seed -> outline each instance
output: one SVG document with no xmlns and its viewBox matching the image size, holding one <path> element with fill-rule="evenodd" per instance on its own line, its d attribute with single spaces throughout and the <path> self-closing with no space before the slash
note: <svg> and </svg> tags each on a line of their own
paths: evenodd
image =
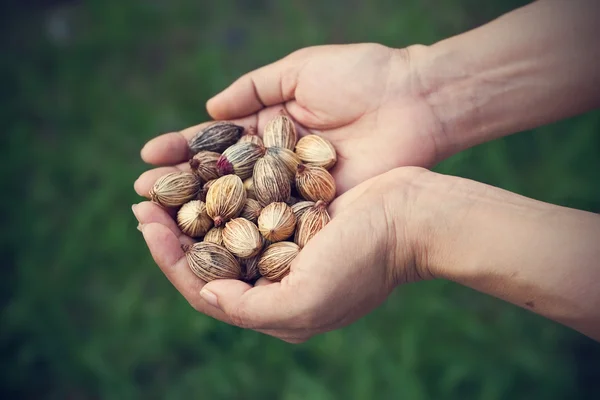
<svg viewBox="0 0 600 400">
<path fill-rule="evenodd" d="M 255 256 L 262 250 L 263 242 L 257 227 L 255 224 L 243 218 L 235 218 L 225 224 L 225 227 L 223 231 L 223 241 L 226 248 L 233 254 L 238 257 L 243 259 Z"/>
<path fill-rule="evenodd" d="M 279 115 L 267 122 L 263 134 L 263 140 L 266 147 L 282 147 L 293 151 L 297 141 L 297 134 L 295 126 L 292 120 L 288 117 L 282 111 Z"/>
<path fill-rule="evenodd" d="M 190 140 L 188 144 L 191 152 L 195 154 L 201 151 L 210 151 L 218 153 L 221 153 L 230 146 L 237 142 L 240 138 L 244 130 L 244 127 L 225 121 L 219 121 L 208 126 L 199 132 Z"/>
<path fill-rule="evenodd" d="M 330 217 L 327 211 L 325 202 L 318 200 L 314 206 L 307 209 L 301 215 L 298 221 L 294 239 L 295 242 L 301 249 L 322 229 L 329 223 Z"/>
<path fill-rule="evenodd" d="M 286 202 L 289 198 L 291 194 L 291 185 L 283 164 L 272 156 L 265 156 L 257 161 L 254 168 L 253 180 L 255 197 L 263 207 L 273 202 Z"/>
<path fill-rule="evenodd" d="M 293 212 L 295 216 L 298 222 L 300 218 L 309 208 L 313 207 L 316 203 L 312 201 L 301 201 L 291 206 Z"/>
<path fill-rule="evenodd" d="M 325 168 L 303 164 L 299 164 L 297 170 L 295 181 L 296 181 L 296 188 L 301 195 L 306 200 L 315 201 L 322 200 L 329 204 L 335 197 L 336 191 L 336 186 L 335 181 L 329 172 Z"/>
<path fill-rule="evenodd" d="M 213 220 L 208 215 L 206 211 L 205 203 L 199 200 L 192 200 L 181 207 L 177 213 L 177 217 L 176 218 L 178 226 L 183 233 L 193 238 L 202 237 L 213 227 Z"/>
<path fill-rule="evenodd" d="M 244 188 L 246 189 L 247 198 L 256 199 L 254 189 L 253 177 L 249 177 L 243 181 Z"/>
<path fill-rule="evenodd" d="M 219 158 L 216 164 L 217 169 L 220 176 L 231 174 L 237 175 L 242 179 L 246 179 L 252 175 L 253 168 L 257 160 L 265 154 L 265 147 L 253 143 L 245 142 L 243 143 L 237 143 L 227 148 Z"/>
<path fill-rule="evenodd" d="M 280 161 L 285 166 L 290 182 L 294 183 L 294 180 L 298 164 L 301 162 L 297 155 L 293 151 L 286 148 L 278 147 L 270 147 L 266 149 L 266 154 L 272 156 Z"/>
<path fill-rule="evenodd" d="M 262 210 L 258 219 L 258 224 L 259 230 L 263 237 L 272 243 L 282 241 L 290 237 L 294 232 L 296 225 L 296 219 L 291 207 L 282 202 L 275 202 L 268 205 Z"/>
<path fill-rule="evenodd" d="M 249 282 L 254 282 L 260 277 L 260 273 L 258 269 L 258 262 L 260 258 L 260 255 L 258 255 L 248 259 L 240 259 L 240 263 L 242 267 L 242 280 Z"/>
<path fill-rule="evenodd" d="M 300 138 L 297 143 L 295 149 L 296 154 L 302 162 L 310 165 L 319 166 L 329 170 L 334 166 L 337 160 L 337 154 L 335 149 L 329 140 L 317 135 L 312 134 Z"/>
<path fill-rule="evenodd" d="M 261 205 L 256 200 L 247 198 L 244 207 L 241 212 L 240 216 L 256 224 L 262 209 Z"/>
<path fill-rule="evenodd" d="M 208 231 L 204 237 L 202 241 L 212 243 L 222 246 L 224 246 L 223 241 L 223 227 L 214 227 Z"/>
<path fill-rule="evenodd" d="M 198 194 L 201 188 L 201 181 L 193 174 L 189 172 L 178 171 L 164 175 L 157 180 L 149 192 L 150 197 L 152 201 L 166 207 L 177 207 L 182 205 L 195 198 Z"/>
<path fill-rule="evenodd" d="M 199 242 L 192 245 L 182 245 L 189 266 L 193 273 L 201 279 L 207 282 L 217 279 L 240 279 L 242 275 L 241 267 L 239 263 L 231 253 L 223 247 L 210 242 Z"/>
<path fill-rule="evenodd" d="M 219 178 L 218 170 L 216 165 L 220 155 L 219 153 L 208 151 L 200 151 L 189 161 L 190 167 L 193 173 L 206 182 Z"/>
<path fill-rule="evenodd" d="M 300 251 L 299 246 L 292 242 L 284 241 L 286 242 L 281 242 L 275 243 L 266 248 L 262 254 L 258 262 L 258 268 L 261 275 L 267 279 L 274 282 L 280 281 L 289 274 L 291 264 Z"/>
<path fill-rule="evenodd" d="M 249 129 L 248 127 L 248 131 L 246 134 L 242 135 L 238 142 L 239 143 L 249 142 L 260 146 L 264 147 L 264 144 L 262 139 L 257 133 L 256 127 L 250 127 Z"/>
<path fill-rule="evenodd" d="M 226 175 L 214 181 L 209 188 L 206 197 L 206 206 L 208 215 L 212 218 L 216 227 L 220 227 L 227 221 L 238 216 L 245 205 L 246 195 L 242 181 L 237 175 Z"/>
</svg>

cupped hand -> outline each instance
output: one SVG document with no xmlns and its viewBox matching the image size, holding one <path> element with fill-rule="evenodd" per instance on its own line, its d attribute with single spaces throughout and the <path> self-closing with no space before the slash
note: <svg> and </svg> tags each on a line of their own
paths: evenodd
<svg viewBox="0 0 600 400">
<path fill-rule="evenodd" d="M 338 151 L 339 160 L 332 171 L 341 194 L 363 181 L 400 166 L 416 166 L 429 168 L 437 162 L 436 142 L 439 125 L 430 108 L 420 95 L 419 82 L 416 63 L 410 49 L 394 49 L 376 44 L 353 44 L 310 47 L 297 51 L 278 61 L 244 75 L 223 91 L 207 102 L 207 109 L 211 117 L 217 120 L 230 120 L 244 126 L 256 126 L 260 133 L 267 121 L 283 109 L 294 120 L 301 135 L 316 133 L 329 139 Z M 142 150 L 143 161 L 162 167 L 144 173 L 134 186 L 139 195 L 147 196 L 148 191 L 158 177 L 177 168 L 185 168 L 188 155 L 187 141 L 209 121 L 180 131 L 164 134 L 150 141 Z"/>
<path fill-rule="evenodd" d="M 133 207 L 144 237 L 155 261 L 176 288 L 196 310 L 227 323 L 261 332 L 291 343 L 301 343 L 315 335 L 346 326 L 379 306 L 399 283 L 432 277 L 417 263 L 420 229 L 408 216 L 415 215 L 413 183 L 423 171 L 413 168 L 401 168 L 366 181 L 337 198 L 330 206 L 331 221 L 309 241 L 292 263 L 289 275 L 280 282 L 270 282 L 262 278 L 253 286 L 238 280 L 218 280 L 206 283 L 192 273 L 181 248 L 181 243 L 192 243 L 191 239 L 183 235 L 165 210 L 151 202 L 143 202 Z"/>
</svg>

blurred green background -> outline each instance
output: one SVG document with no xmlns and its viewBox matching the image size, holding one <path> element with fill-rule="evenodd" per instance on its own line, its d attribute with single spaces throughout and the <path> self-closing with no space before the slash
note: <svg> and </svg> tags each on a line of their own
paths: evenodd
<svg viewBox="0 0 600 400">
<path fill-rule="evenodd" d="M 231 327 L 195 313 L 157 269 L 137 228 L 129 205 L 140 201 L 131 185 L 145 168 L 138 153 L 146 140 L 163 132 L 182 128 L 206 120 L 205 101 L 241 74 L 307 45 L 371 41 L 399 47 L 415 43 L 429 44 L 495 18 L 526 1 L 426 0 L 321 0 L 285 1 L 263 0 L 155 0 L 149 1 L 84 1 L 2 1 L 0 76 L 2 129 L 2 253 L 0 353 L 0 398 L 5 399 L 399 399 L 529 399 L 600 398 L 600 346 L 579 334 L 510 305 L 444 281 L 425 282 L 401 287 L 381 308 L 346 329 L 322 335 L 302 345 L 290 345 L 267 336 Z M 437 166 L 437 171 L 469 177 L 545 201 L 597 212 L 600 208 L 600 113 L 595 112 L 471 149 Z"/>
</svg>

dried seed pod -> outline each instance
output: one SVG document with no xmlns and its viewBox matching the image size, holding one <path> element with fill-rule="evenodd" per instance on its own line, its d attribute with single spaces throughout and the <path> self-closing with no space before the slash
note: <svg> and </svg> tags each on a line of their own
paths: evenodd
<svg viewBox="0 0 600 400">
<path fill-rule="evenodd" d="M 303 164 L 299 164 L 297 169 L 295 181 L 296 181 L 296 188 L 301 195 L 306 200 L 315 201 L 322 200 L 329 204 L 335 197 L 336 191 L 336 186 L 335 181 L 331 174 L 323 167 L 314 166 Z"/>
<path fill-rule="evenodd" d="M 201 151 L 210 151 L 218 153 L 222 153 L 225 149 L 234 144 L 239 140 L 244 130 L 244 127 L 225 121 L 219 121 L 208 126 L 196 134 L 188 143 L 189 148 L 192 154 L 195 154 Z"/>
<path fill-rule="evenodd" d="M 247 198 L 256 199 L 254 190 L 254 186 L 253 177 L 249 177 L 243 181 L 243 184 L 246 191 L 247 197 Z"/>
<path fill-rule="evenodd" d="M 208 151 L 199 151 L 191 160 L 190 158 L 189 164 L 192 172 L 199 177 L 205 182 L 207 182 L 219 178 L 218 170 L 216 165 L 220 155 L 219 153 Z"/>
<path fill-rule="evenodd" d="M 267 279 L 274 282 L 281 281 L 289 272 L 291 264 L 300 251 L 300 247 L 296 244 L 288 241 L 275 243 L 266 248 L 262 254 L 258 262 L 258 268 L 261 275 Z"/>
<path fill-rule="evenodd" d="M 224 246 L 223 241 L 223 227 L 214 227 L 208 231 L 204 237 L 202 241 L 212 243 L 222 246 Z"/>
<path fill-rule="evenodd" d="M 157 180 L 149 192 L 150 197 L 152 201 L 166 207 L 178 207 L 195 198 L 201 189 L 201 181 L 193 174 L 189 172 L 178 171 L 164 175 Z"/>
<path fill-rule="evenodd" d="M 266 154 L 274 157 L 280 161 L 286 167 L 286 171 L 288 175 L 291 182 L 295 182 L 295 176 L 297 168 L 301 161 L 297 155 L 293 151 L 286 148 L 278 147 L 270 147 L 266 149 Z"/>
<path fill-rule="evenodd" d="M 264 128 L 263 137 L 263 141 L 266 147 L 282 147 L 293 151 L 297 141 L 297 132 L 293 121 L 282 112 L 277 116 L 269 121 Z"/>
<path fill-rule="evenodd" d="M 257 160 L 265 154 L 265 147 L 252 143 L 246 142 L 244 143 L 237 143 L 227 148 L 219 158 L 216 164 L 219 175 L 222 176 L 232 174 L 238 175 L 242 179 L 246 179 L 252 175 L 253 168 Z"/>
<path fill-rule="evenodd" d="M 238 216 L 245 205 L 246 195 L 242 181 L 237 175 L 226 175 L 214 181 L 209 188 L 206 197 L 206 206 L 208 215 L 212 218 L 216 227 L 220 227 L 227 221 Z"/>
<path fill-rule="evenodd" d="M 291 194 L 291 185 L 286 172 L 285 167 L 282 162 L 271 156 L 265 156 L 257 161 L 254 168 L 253 183 L 255 197 L 263 207 L 273 202 L 286 202 L 289 198 Z"/>
<path fill-rule="evenodd" d="M 330 221 L 330 217 L 327 211 L 327 205 L 324 201 L 320 200 L 315 203 L 315 205 L 305 210 L 298 220 L 294 240 L 297 245 L 302 248 Z"/>
<path fill-rule="evenodd" d="M 206 203 L 206 196 L 208 192 L 208 190 L 216 180 L 217 179 L 213 179 L 206 182 L 202 187 L 202 188 L 195 199 L 200 200 Z"/>
<path fill-rule="evenodd" d="M 205 203 L 199 200 L 192 200 L 182 206 L 177 213 L 176 219 L 179 229 L 186 235 L 195 238 L 204 236 L 213 226 L 213 219 L 207 215 Z"/>
<path fill-rule="evenodd" d="M 316 203 L 312 201 L 301 201 L 291 206 L 293 212 L 295 216 L 297 221 L 299 221 L 300 217 L 310 208 L 315 206 Z"/>
<path fill-rule="evenodd" d="M 316 166 L 319 166 L 329 170 L 334 166 L 337 161 L 337 154 L 335 149 L 329 140 L 317 135 L 312 134 L 303 137 L 298 140 L 295 148 L 295 152 L 303 163 Z"/>
<path fill-rule="evenodd" d="M 231 253 L 240 258 L 244 259 L 254 257 L 262 250 L 263 242 L 259 232 L 257 226 L 253 223 L 242 217 L 233 219 L 226 223 L 223 232 L 223 241 L 225 246 Z"/>
<path fill-rule="evenodd" d="M 260 255 L 258 255 L 248 259 L 241 259 L 240 263 L 242 267 L 242 280 L 249 282 L 253 282 L 260 278 L 260 273 L 258 269 L 258 262 L 260 258 Z"/>
<path fill-rule="evenodd" d="M 243 276 L 240 264 L 230 252 L 222 246 L 207 242 L 199 242 L 192 245 L 182 245 L 189 266 L 193 273 L 201 279 L 207 282 L 217 279 L 239 279 Z"/>
<path fill-rule="evenodd" d="M 257 133 L 256 127 L 249 127 L 247 133 L 243 135 L 242 135 L 238 142 L 239 143 L 249 142 L 264 147 L 264 144 L 262 139 Z"/>
<path fill-rule="evenodd" d="M 282 241 L 290 237 L 294 232 L 296 225 L 296 219 L 291 207 L 282 202 L 274 202 L 263 208 L 258 219 L 258 224 L 259 230 L 263 237 L 272 243 Z"/>
<path fill-rule="evenodd" d="M 244 218 L 256 224 L 262 209 L 261 205 L 256 200 L 247 198 L 244 207 L 241 212 L 240 217 Z"/>
</svg>

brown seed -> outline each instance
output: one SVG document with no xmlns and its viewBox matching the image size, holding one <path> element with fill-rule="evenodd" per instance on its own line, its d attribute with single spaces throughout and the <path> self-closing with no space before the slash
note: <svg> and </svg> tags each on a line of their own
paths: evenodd
<svg viewBox="0 0 600 400">
<path fill-rule="evenodd" d="M 213 227 L 213 220 L 208 215 L 206 211 L 205 203 L 199 200 L 192 200 L 181 207 L 177 213 L 176 219 L 178 226 L 183 233 L 193 238 L 202 237 Z"/>
<path fill-rule="evenodd" d="M 291 185 L 285 170 L 285 166 L 278 160 L 271 156 L 265 156 L 257 161 L 254 168 L 253 183 L 255 197 L 263 207 L 273 202 L 286 202 L 289 198 L 291 194 Z"/>
<path fill-rule="evenodd" d="M 243 181 L 243 184 L 246 191 L 247 197 L 247 198 L 256 199 L 254 189 L 253 177 L 249 177 Z"/>
<path fill-rule="evenodd" d="M 275 243 L 266 248 L 259 259 L 258 266 L 259 271 L 262 276 L 271 281 L 276 282 L 280 281 L 289 274 L 291 264 L 300 251 L 299 246 L 292 242 L 284 241 L 286 242 L 281 242 Z"/>
<path fill-rule="evenodd" d="M 195 275 L 206 282 L 218 279 L 240 279 L 242 275 L 241 267 L 239 263 L 231 253 L 223 247 L 210 242 L 199 242 L 192 245 L 182 245 L 189 267 Z"/>
<path fill-rule="evenodd" d="M 336 193 L 336 186 L 335 181 L 329 172 L 325 168 L 303 164 L 299 164 L 297 169 L 295 181 L 296 181 L 296 188 L 302 197 L 306 200 L 315 201 L 322 200 L 329 204 L 335 197 Z"/>
<path fill-rule="evenodd" d="M 252 282 L 256 280 L 260 277 L 260 273 L 258 269 L 258 262 L 260 258 L 260 254 L 248 259 L 239 259 L 241 260 L 240 264 L 242 265 L 242 280 L 248 282 Z"/>
<path fill-rule="evenodd" d="M 291 207 L 282 202 L 275 202 L 268 205 L 262 210 L 258 219 L 258 224 L 259 230 L 263 237 L 272 243 L 282 241 L 290 237 L 294 232 L 296 225 L 296 219 Z"/>
<path fill-rule="evenodd" d="M 237 175 L 227 175 L 218 179 L 209 187 L 206 198 L 206 206 L 208 215 L 212 218 L 216 227 L 220 227 L 227 221 L 238 216 L 245 205 L 246 195 L 242 181 Z"/>
<path fill-rule="evenodd" d="M 195 198 L 198 194 L 201 188 L 201 181 L 193 174 L 189 172 L 178 171 L 166 174 L 158 179 L 150 190 L 149 194 L 152 201 L 166 207 L 177 207 L 182 205 Z"/>
<path fill-rule="evenodd" d="M 207 181 L 202 187 L 202 188 L 195 199 L 200 200 L 206 203 L 206 196 L 208 192 L 208 190 L 216 180 L 217 179 L 212 179 L 214 180 Z"/>
<path fill-rule="evenodd" d="M 329 170 L 334 166 L 337 160 L 337 154 L 335 149 L 329 140 L 317 135 L 311 134 L 312 135 L 307 135 L 299 139 L 295 148 L 295 152 L 301 161 L 306 164 L 322 167 Z"/>
<path fill-rule="evenodd" d="M 247 198 L 244 207 L 241 212 L 240 216 L 256 224 L 262 209 L 261 205 L 256 200 Z"/>
<path fill-rule="evenodd" d="M 246 179 L 252 175 L 254 165 L 258 159 L 262 157 L 265 153 L 265 147 L 252 143 L 247 142 L 243 143 L 237 143 L 227 148 L 219 158 L 216 165 L 218 171 L 221 176 L 232 174 L 238 175 L 242 179 Z"/>
<path fill-rule="evenodd" d="M 218 171 L 216 165 L 220 155 L 219 153 L 208 151 L 200 151 L 189 161 L 190 167 L 192 172 L 199 177 L 205 182 L 207 182 L 218 178 L 219 176 Z"/>
<path fill-rule="evenodd" d="M 214 227 L 208 231 L 204 237 L 202 241 L 212 243 L 222 246 L 224 246 L 223 241 L 223 227 Z"/>
<path fill-rule="evenodd" d="M 295 176 L 298 164 L 301 162 L 297 155 L 293 151 L 286 148 L 278 147 L 270 147 L 266 149 L 266 154 L 274 157 L 280 161 L 286 167 L 286 171 L 290 180 L 293 184 L 295 180 Z"/>
<path fill-rule="evenodd" d="M 269 121 L 264 128 L 263 137 L 263 141 L 266 147 L 282 147 L 293 151 L 297 141 L 297 134 L 295 126 L 292 120 L 282 112 L 277 116 Z"/>
<path fill-rule="evenodd" d="M 300 217 L 298 221 L 294 239 L 295 242 L 301 249 L 322 229 L 329 223 L 330 217 L 327 211 L 325 202 L 318 200 L 314 206 L 307 209 Z"/>
<path fill-rule="evenodd" d="M 239 140 L 244 130 L 244 127 L 225 121 L 220 121 L 212 124 L 197 133 L 188 143 L 191 153 L 195 154 L 201 151 L 210 151 L 218 153 L 222 153 L 225 149 L 234 144 Z"/>
<path fill-rule="evenodd" d="M 235 218 L 226 223 L 223 232 L 223 241 L 226 248 L 233 254 L 238 257 L 243 259 L 250 258 L 257 255 L 262 250 L 263 242 L 257 227 L 255 224 L 243 218 Z"/>
<path fill-rule="evenodd" d="M 257 133 L 256 127 L 250 127 L 249 129 L 248 127 L 248 132 L 241 137 L 238 142 L 239 143 L 249 142 L 264 147 L 264 144 L 262 139 Z"/>
<path fill-rule="evenodd" d="M 298 222 L 300 218 L 309 208 L 313 207 L 316 203 L 312 201 L 301 201 L 291 206 L 293 212 L 295 216 Z"/>
</svg>

